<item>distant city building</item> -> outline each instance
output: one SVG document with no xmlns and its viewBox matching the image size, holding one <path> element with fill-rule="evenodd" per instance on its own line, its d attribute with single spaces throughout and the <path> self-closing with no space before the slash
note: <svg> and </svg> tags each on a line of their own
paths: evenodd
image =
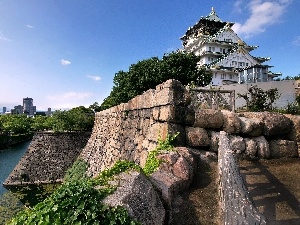
<svg viewBox="0 0 300 225">
<path fill-rule="evenodd" d="M 7 110 L 7 108 L 5 107 L 3 107 L 3 114 L 5 114 Z"/>
<path fill-rule="evenodd" d="M 23 106 L 21 105 L 17 105 L 19 106 L 14 106 L 14 109 L 11 109 L 11 114 L 23 114 Z"/>
<path fill-rule="evenodd" d="M 249 52 L 259 47 L 257 46 L 249 46 L 230 28 L 235 24 L 231 22 L 223 22 L 217 15 L 213 7 L 211 13 L 205 17 L 201 17 L 199 21 L 194 26 L 189 28 L 181 39 L 183 43 L 183 51 L 192 52 L 196 55 L 200 56 L 199 66 L 204 67 L 212 72 L 213 75 L 211 85 L 220 85 L 234 83 L 251 83 L 272 81 L 276 77 L 280 76 L 282 73 L 273 73 L 268 69 L 273 66 L 264 65 L 263 62 L 270 60 L 270 58 L 256 57 L 249 54 Z"/>
<path fill-rule="evenodd" d="M 33 99 L 31 98 L 26 97 L 28 98 L 23 98 L 23 113 L 29 116 L 34 116 L 36 112 L 36 106 L 33 106 Z"/>
<path fill-rule="evenodd" d="M 46 111 L 46 116 L 51 116 L 51 108 L 47 108 L 49 109 Z"/>
</svg>

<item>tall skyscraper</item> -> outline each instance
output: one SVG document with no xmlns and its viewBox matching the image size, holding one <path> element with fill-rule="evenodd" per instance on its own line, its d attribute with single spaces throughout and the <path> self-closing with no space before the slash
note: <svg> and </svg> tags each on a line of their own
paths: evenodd
<svg viewBox="0 0 300 225">
<path fill-rule="evenodd" d="M 33 105 L 33 100 L 34 99 L 30 98 L 26 97 L 28 98 L 23 98 L 23 113 L 29 115 L 29 116 L 33 116 L 34 115 L 36 111 L 36 107 L 34 106 Z"/>
<path fill-rule="evenodd" d="M 3 107 L 3 114 L 5 114 L 7 110 L 7 108 L 5 107 Z"/>
</svg>

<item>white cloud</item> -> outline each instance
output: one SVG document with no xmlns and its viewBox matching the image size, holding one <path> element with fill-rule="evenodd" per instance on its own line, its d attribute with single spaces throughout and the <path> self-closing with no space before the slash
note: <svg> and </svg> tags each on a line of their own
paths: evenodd
<svg viewBox="0 0 300 225">
<path fill-rule="evenodd" d="M 60 60 L 61 64 L 65 66 L 65 65 L 69 65 L 72 63 L 70 61 L 63 59 Z"/>
<path fill-rule="evenodd" d="M 49 105 L 51 105 L 51 108 L 58 109 L 68 109 L 76 107 L 83 105 L 87 105 L 92 100 L 88 100 L 94 95 L 92 93 L 88 92 L 67 92 L 65 93 L 64 93 L 56 95 L 50 95 L 46 97 L 47 100 Z"/>
<path fill-rule="evenodd" d="M 95 81 L 100 81 L 101 79 L 101 77 L 99 76 L 87 75 L 87 78 L 89 78 Z"/>
<path fill-rule="evenodd" d="M 250 3 L 246 7 L 250 12 L 249 18 L 243 23 L 237 23 L 233 26 L 233 30 L 240 35 L 243 35 L 246 39 L 257 34 L 264 32 L 267 27 L 273 24 L 280 22 L 280 18 L 284 13 L 286 8 L 291 1 L 292 0 L 250 0 Z M 236 1 L 237 6 L 239 6 L 241 0 Z"/>
<path fill-rule="evenodd" d="M 300 36 L 296 37 L 295 38 L 292 42 L 293 45 L 300 46 Z"/>
<path fill-rule="evenodd" d="M 0 29 L 0 41 L 11 41 L 11 39 L 7 38 Z"/>
<path fill-rule="evenodd" d="M 242 8 L 240 7 L 244 4 L 244 0 L 236 0 L 236 2 L 234 4 L 234 8 L 235 12 L 242 13 Z"/>
<path fill-rule="evenodd" d="M 28 27 L 26 28 L 32 29 L 35 27 L 33 26 L 28 24 L 24 26 Z"/>
</svg>

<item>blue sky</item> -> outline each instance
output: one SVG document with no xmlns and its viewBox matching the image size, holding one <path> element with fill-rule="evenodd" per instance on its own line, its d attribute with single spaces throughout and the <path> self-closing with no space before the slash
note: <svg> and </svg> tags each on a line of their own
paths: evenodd
<svg viewBox="0 0 300 225">
<path fill-rule="evenodd" d="M 127 70 L 130 65 L 138 61 L 155 56 L 161 57 L 164 53 L 181 48 L 180 37 L 203 16 L 209 15 L 212 6 L 220 18 L 224 21 L 236 22 L 234 28 L 238 35 L 250 45 L 259 45 L 258 49 L 251 52 L 252 56 L 271 57 L 271 61 L 266 64 L 275 66 L 271 70 L 275 72 L 282 72 L 283 76 L 294 76 L 300 74 L 300 13 L 300 0 L 166 0 L 162 1 L 156 0 L 53 0 L 0 0 L 0 99 L 0 112 L 5 105 L 10 110 L 14 105 L 22 104 L 23 97 L 31 97 L 38 110 L 71 108 L 81 105 L 88 106 L 95 102 L 101 103 L 104 98 L 108 96 L 111 90 L 115 73 L 121 70 Z"/>
</svg>

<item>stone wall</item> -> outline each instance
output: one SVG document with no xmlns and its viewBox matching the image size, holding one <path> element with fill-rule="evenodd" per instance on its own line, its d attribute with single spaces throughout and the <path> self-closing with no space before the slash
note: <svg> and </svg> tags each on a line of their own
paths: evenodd
<svg viewBox="0 0 300 225">
<path fill-rule="evenodd" d="M 225 131 L 221 131 L 219 145 L 218 157 L 219 173 L 219 188 L 220 206 L 221 224 L 228 224 L 232 225 L 243 224 L 251 224 L 262 225 L 266 224 L 266 220 L 257 210 L 240 174 L 238 164 L 234 155 L 234 151 L 232 151 L 232 147 L 230 143 L 230 139 Z"/>
<path fill-rule="evenodd" d="M 193 124 L 194 113 L 186 107 L 188 102 L 188 93 L 181 83 L 175 80 L 169 80 L 166 82 L 157 86 L 155 90 L 151 89 L 143 94 L 136 97 L 127 103 L 96 113 L 95 123 L 91 137 L 81 154 L 80 157 L 89 163 L 88 174 L 94 176 L 104 169 L 110 167 L 118 160 L 128 160 L 136 162 L 138 164 L 144 165 L 148 152 L 156 147 L 159 136 L 163 139 L 169 134 L 171 135 L 179 131 L 180 133 L 177 139 L 177 145 L 185 145 L 185 132 L 184 128 L 186 124 Z"/>
<path fill-rule="evenodd" d="M 259 113 L 248 113 L 238 114 L 224 110 L 204 110 L 198 109 L 194 110 L 189 107 L 191 99 L 189 93 L 179 81 L 173 80 L 169 80 L 164 83 L 134 98 L 128 102 L 97 113 L 92 134 L 80 157 L 89 163 L 88 174 L 95 177 L 101 171 L 112 166 L 118 160 L 128 160 L 133 161 L 143 166 L 149 151 L 153 150 L 156 147 L 159 136 L 163 139 L 169 134 L 171 135 L 180 132 L 180 134 L 177 138 L 177 145 L 198 148 L 203 148 L 217 152 L 218 132 L 223 130 L 230 134 L 233 144 L 233 148 L 236 153 L 252 158 L 261 158 L 298 157 L 298 149 L 297 140 L 290 134 L 293 130 L 294 125 L 292 119 L 281 114 L 265 112 Z"/>
<path fill-rule="evenodd" d="M 34 136 L 27 150 L 19 162 L 6 180 L 3 185 L 7 188 L 18 185 L 39 184 L 44 184 L 60 182 L 61 183 L 67 169 L 72 165 L 85 145 L 90 136 L 91 132 L 73 132 L 63 133 L 41 132 L 37 132 Z"/>
</svg>

